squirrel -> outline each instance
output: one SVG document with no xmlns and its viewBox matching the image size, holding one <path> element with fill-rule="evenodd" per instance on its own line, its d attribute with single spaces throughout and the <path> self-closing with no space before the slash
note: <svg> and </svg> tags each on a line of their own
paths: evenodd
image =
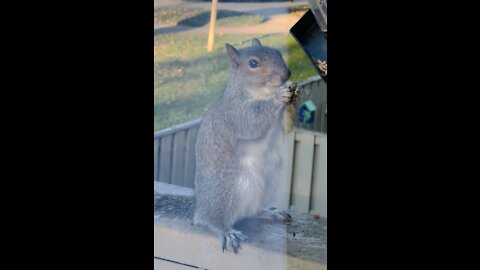
<svg viewBox="0 0 480 270">
<path fill-rule="evenodd" d="M 272 198 L 282 163 L 281 142 L 284 135 L 293 129 L 295 116 L 295 102 L 299 95 L 299 88 L 286 86 L 290 73 L 279 51 L 262 45 L 258 39 L 254 38 L 250 47 L 238 50 L 230 44 L 225 44 L 230 63 L 229 76 L 226 88 L 221 99 L 204 114 L 198 132 L 195 150 L 196 165 L 194 197 L 181 197 L 181 208 L 174 209 L 178 203 L 172 203 L 170 198 L 164 196 L 158 199 L 157 204 L 167 206 L 160 210 L 160 214 L 175 211 L 182 211 L 186 218 L 193 218 L 193 224 L 207 227 L 219 235 L 222 251 L 231 249 L 236 255 L 240 247 L 240 242 L 247 237 L 232 228 L 235 222 L 243 218 L 257 215 L 264 209 Z"/>
</svg>

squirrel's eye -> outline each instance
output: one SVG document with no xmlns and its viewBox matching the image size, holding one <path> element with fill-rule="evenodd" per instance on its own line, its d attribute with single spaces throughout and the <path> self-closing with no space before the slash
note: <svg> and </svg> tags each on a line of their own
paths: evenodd
<svg viewBox="0 0 480 270">
<path fill-rule="evenodd" d="M 253 59 L 251 59 L 250 61 L 249 59 L 249 64 L 250 68 L 254 68 L 258 67 L 258 63 L 259 64 L 257 60 Z"/>
</svg>

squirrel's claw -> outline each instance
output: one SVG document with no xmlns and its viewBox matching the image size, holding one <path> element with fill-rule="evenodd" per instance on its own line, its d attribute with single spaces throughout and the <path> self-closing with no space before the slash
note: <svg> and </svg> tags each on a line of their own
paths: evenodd
<svg viewBox="0 0 480 270">
<path fill-rule="evenodd" d="M 223 254 L 226 248 L 226 239 L 225 235 L 221 235 L 220 238 L 221 238 L 222 252 Z"/>
<path fill-rule="evenodd" d="M 227 233 L 222 233 L 220 237 L 221 238 L 222 252 L 224 253 L 225 249 L 227 249 L 227 251 L 230 247 L 232 251 L 236 254 L 237 254 L 241 247 L 240 244 L 241 240 L 245 240 L 247 237 L 242 234 L 241 232 L 231 230 L 233 231 L 231 231 Z"/>
</svg>

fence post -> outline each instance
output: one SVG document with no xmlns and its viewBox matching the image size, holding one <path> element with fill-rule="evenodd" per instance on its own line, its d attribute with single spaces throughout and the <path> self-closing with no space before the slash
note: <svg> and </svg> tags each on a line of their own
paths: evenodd
<svg viewBox="0 0 480 270">
<path fill-rule="evenodd" d="M 207 48 L 207 52 L 211 52 L 213 50 L 214 46 L 214 42 L 215 28 L 217 13 L 217 0 L 212 0 L 211 14 L 210 19 L 209 32 L 208 37 Z"/>
</svg>

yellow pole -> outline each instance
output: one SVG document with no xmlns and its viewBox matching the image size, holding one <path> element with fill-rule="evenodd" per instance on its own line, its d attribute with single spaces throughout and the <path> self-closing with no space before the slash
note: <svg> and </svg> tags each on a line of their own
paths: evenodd
<svg viewBox="0 0 480 270">
<path fill-rule="evenodd" d="M 217 0 L 212 0 L 211 16 L 210 19 L 209 32 L 207 46 L 207 52 L 211 52 L 213 50 L 214 46 L 215 25 L 216 21 L 217 13 Z"/>
</svg>

